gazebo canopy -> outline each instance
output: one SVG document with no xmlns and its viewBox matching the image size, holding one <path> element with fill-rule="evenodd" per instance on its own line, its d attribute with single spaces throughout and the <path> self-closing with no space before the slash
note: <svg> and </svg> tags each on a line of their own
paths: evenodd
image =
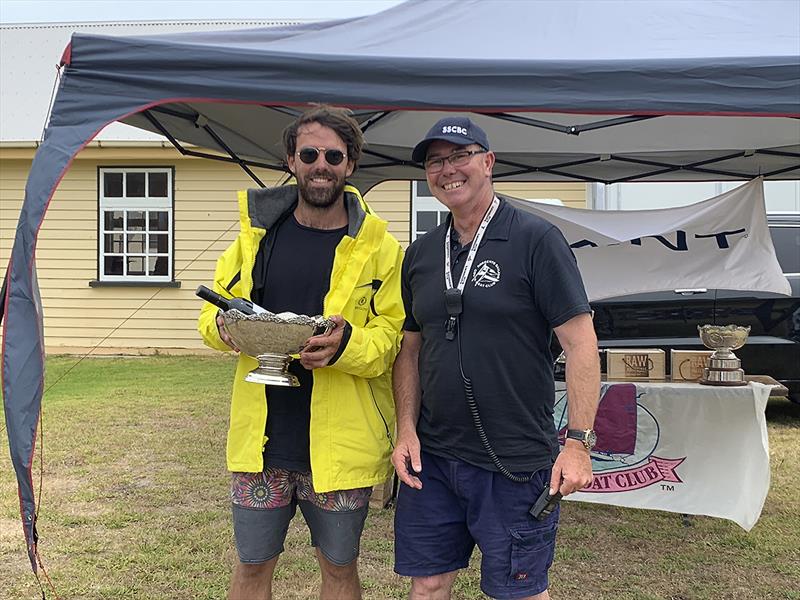
<svg viewBox="0 0 800 600">
<path fill-rule="evenodd" d="M 44 348 L 41 307 L 34 260 L 37 235 L 53 192 L 76 153 L 107 124 L 117 120 L 162 134 L 184 152 L 197 153 L 249 166 L 284 170 L 280 131 L 308 102 L 322 102 L 354 108 L 368 140 L 367 152 L 353 180 L 365 189 L 385 179 L 420 179 L 423 170 L 410 161 L 410 149 L 443 112 L 469 113 L 486 130 L 497 157 L 496 180 L 671 181 L 800 178 L 800 11 L 795 0 L 673 2 L 591 1 L 411 0 L 381 13 L 361 18 L 280 28 L 132 37 L 74 35 L 63 57 L 64 70 L 45 137 L 32 165 L 6 280 L 2 373 L 7 431 L 19 484 L 23 524 L 32 562 L 35 549 L 35 505 L 31 467 L 43 385 Z"/>
</svg>

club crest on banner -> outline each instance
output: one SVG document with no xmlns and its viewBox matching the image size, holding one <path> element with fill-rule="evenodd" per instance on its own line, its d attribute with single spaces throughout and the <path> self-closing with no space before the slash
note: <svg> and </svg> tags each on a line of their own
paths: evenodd
<svg viewBox="0 0 800 600">
<path fill-rule="evenodd" d="M 660 428 L 656 416 L 637 401 L 644 392 L 638 392 L 635 383 L 602 384 L 600 402 L 595 420 L 597 443 L 591 454 L 594 478 L 591 484 L 580 491 L 588 493 L 602 493 L 623 492 L 641 489 L 663 482 L 683 483 L 676 470 L 687 458 L 666 458 L 653 455 L 660 439 Z M 557 393 L 554 409 L 555 424 L 559 434 L 559 442 L 563 445 L 567 427 L 567 406 L 566 391 Z"/>
</svg>

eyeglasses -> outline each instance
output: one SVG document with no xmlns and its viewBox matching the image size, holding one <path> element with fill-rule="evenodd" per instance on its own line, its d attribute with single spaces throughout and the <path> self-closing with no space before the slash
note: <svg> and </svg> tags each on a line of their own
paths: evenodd
<svg viewBox="0 0 800 600">
<path fill-rule="evenodd" d="M 446 157 L 440 157 L 429 159 L 424 162 L 424 168 L 429 173 L 436 173 L 442 170 L 446 161 L 451 165 L 456 167 L 466 165 L 473 155 L 480 154 L 488 151 L 480 148 L 480 150 L 462 150 L 454 152 Z"/>
<path fill-rule="evenodd" d="M 321 152 L 324 153 L 325 159 L 327 163 L 333 166 L 341 164 L 346 157 L 345 153 L 338 149 L 331 149 L 312 147 L 304 147 L 297 152 L 297 155 L 304 164 L 312 164 L 316 162 Z"/>
</svg>

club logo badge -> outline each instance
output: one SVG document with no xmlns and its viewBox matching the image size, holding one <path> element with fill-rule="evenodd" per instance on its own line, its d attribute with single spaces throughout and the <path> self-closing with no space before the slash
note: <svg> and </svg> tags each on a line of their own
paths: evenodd
<svg viewBox="0 0 800 600">
<path fill-rule="evenodd" d="M 472 282 L 476 287 L 487 288 L 492 287 L 500 281 L 501 271 L 500 267 L 497 262 L 490 260 L 483 260 L 474 270 L 472 276 Z"/>
</svg>

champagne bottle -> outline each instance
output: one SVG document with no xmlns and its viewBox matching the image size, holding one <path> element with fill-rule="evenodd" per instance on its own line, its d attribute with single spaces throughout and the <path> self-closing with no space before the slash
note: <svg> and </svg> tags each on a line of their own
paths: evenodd
<svg viewBox="0 0 800 600">
<path fill-rule="evenodd" d="M 263 308 L 246 299 L 237 297 L 231 298 L 226 298 L 203 285 L 199 285 L 195 292 L 197 296 L 225 311 L 232 309 L 236 309 L 246 315 L 259 314 L 269 312 Z"/>
</svg>

